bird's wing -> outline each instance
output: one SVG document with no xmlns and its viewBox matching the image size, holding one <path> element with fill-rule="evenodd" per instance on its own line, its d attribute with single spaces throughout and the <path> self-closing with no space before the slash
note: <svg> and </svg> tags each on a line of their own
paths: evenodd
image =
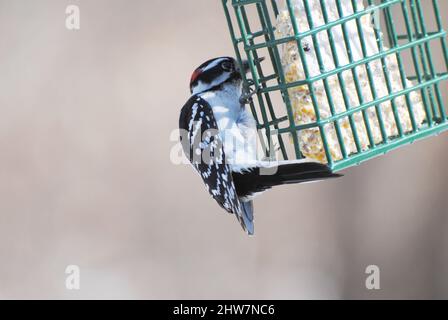
<svg viewBox="0 0 448 320">
<path fill-rule="evenodd" d="M 245 230 L 250 233 L 251 227 L 246 225 L 250 221 L 246 221 L 244 212 L 236 191 L 230 167 L 226 162 L 223 142 L 219 134 L 219 129 L 211 107 L 205 100 L 198 96 L 193 96 L 185 105 L 182 110 L 179 122 L 179 126 L 181 130 L 181 140 L 184 152 L 187 157 L 200 175 L 208 191 L 221 207 L 230 213 L 234 213 Z"/>
</svg>

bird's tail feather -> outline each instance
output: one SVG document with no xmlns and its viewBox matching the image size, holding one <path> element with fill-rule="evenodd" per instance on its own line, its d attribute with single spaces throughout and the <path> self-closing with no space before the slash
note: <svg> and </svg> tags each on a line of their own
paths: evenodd
<svg viewBox="0 0 448 320">
<path fill-rule="evenodd" d="M 331 178 L 341 177 L 341 175 L 333 173 L 327 165 L 316 162 L 305 161 L 294 163 L 281 165 L 275 168 L 276 169 L 273 174 L 263 174 L 263 168 L 258 168 L 258 174 L 256 179 L 267 187 L 273 187 L 279 185 L 301 183 L 323 180 Z"/>
<path fill-rule="evenodd" d="M 281 165 L 277 167 L 269 167 L 267 171 L 265 167 L 258 167 L 239 173 L 234 173 L 233 177 L 239 198 L 249 198 L 255 194 L 279 185 L 303 183 L 341 177 L 340 174 L 333 173 L 327 165 L 315 162 L 305 161 L 298 162 Z"/>
<path fill-rule="evenodd" d="M 267 166 L 260 166 L 241 172 L 234 172 L 232 174 L 236 189 L 241 205 L 241 213 L 236 215 L 242 227 L 250 235 L 254 235 L 253 197 L 258 193 L 279 185 L 303 183 L 341 177 L 340 174 L 333 173 L 327 165 L 307 160 L 283 164 L 276 167 L 271 165 Z"/>
<path fill-rule="evenodd" d="M 241 213 L 241 217 L 238 217 L 243 228 L 249 235 L 254 235 L 254 219 L 253 210 L 254 212 L 253 205 L 253 201 L 246 201 L 248 202 L 241 201 L 241 209 L 242 207 Z"/>
</svg>

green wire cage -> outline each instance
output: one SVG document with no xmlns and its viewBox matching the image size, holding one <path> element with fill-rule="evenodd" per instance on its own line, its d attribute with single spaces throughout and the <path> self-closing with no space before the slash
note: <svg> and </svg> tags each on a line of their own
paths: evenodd
<svg viewBox="0 0 448 320">
<path fill-rule="evenodd" d="M 245 86 L 256 90 L 256 97 L 250 106 L 259 127 L 261 144 L 267 157 L 288 160 L 310 157 L 327 163 L 335 171 L 345 169 L 414 141 L 438 134 L 448 129 L 447 113 L 445 107 L 448 73 L 448 57 L 447 34 L 443 28 L 439 2 L 435 0 L 246 0 L 222 0 L 237 59 L 241 63 L 246 59 L 250 62 L 251 72 L 244 78 Z M 267 59 L 260 63 L 262 57 Z"/>
</svg>

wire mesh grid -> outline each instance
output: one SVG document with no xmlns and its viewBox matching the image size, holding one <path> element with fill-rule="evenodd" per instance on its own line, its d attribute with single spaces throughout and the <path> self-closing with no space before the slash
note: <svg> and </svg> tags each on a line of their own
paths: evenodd
<svg viewBox="0 0 448 320">
<path fill-rule="evenodd" d="M 243 59 L 249 60 L 251 69 L 249 79 L 244 77 L 245 83 L 258 89 L 256 103 L 251 103 L 251 108 L 260 129 L 260 141 L 266 156 L 288 160 L 309 157 L 325 162 L 335 171 L 341 170 L 386 153 L 401 146 L 438 133 L 448 129 L 447 115 L 444 100 L 448 76 L 448 57 L 447 34 L 443 27 L 438 0 L 383 0 L 379 1 L 343 0 L 281 0 L 233 0 L 222 0 L 237 59 L 241 63 Z M 284 56 L 288 49 L 293 48 L 300 71 L 301 77 L 291 77 Z M 281 17 L 288 23 L 289 32 L 279 33 Z M 371 24 L 377 24 L 370 35 L 366 33 L 366 16 Z M 320 148 L 318 152 L 309 151 L 311 139 Z M 303 121 L 306 106 L 311 106 L 311 117 Z M 375 39 L 375 51 L 370 50 L 369 35 Z M 416 111 L 416 99 L 421 106 L 421 114 Z M 321 19 L 316 21 L 316 5 Z M 374 72 L 375 66 L 379 68 L 380 77 Z M 267 61 L 260 63 L 260 56 L 265 56 Z M 377 93 L 382 85 L 385 93 Z M 353 44 L 354 31 L 358 42 Z M 309 102 L 297 102 L 298 97 Z M 389 107 L 389 120 L 385 109 Z M 404 120 L 403 109 L 407 112 Z"/>
</svg>

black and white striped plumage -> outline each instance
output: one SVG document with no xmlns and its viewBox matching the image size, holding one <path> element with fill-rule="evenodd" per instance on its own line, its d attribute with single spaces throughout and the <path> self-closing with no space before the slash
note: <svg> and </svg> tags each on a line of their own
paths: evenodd
<svg viewBox="0 0 448 320">
<path fill-rule="evenodd" d="M 202 178 L 208 191 L 223 209 L 224 208 L 227 212 L 236 214 L 239 221 L 246 230 L 246 224 L 250 224 L 249 221 L 244 222 L 243 213 L 243 209 L 239 200 L 233 180 L 231 168 L 225 161 L 226 157 L 223 146 L 223 142 L 219 134 L 219 129 L 214 116 L 211 106 L 203 99 L 199 95 L 194 95 L 187 103 L 182 110 L 179 124 L 181 130 L 186 134 L 181 137 L 184 151 L 194 167 Z M 209 159 L 204 160 L 203 155 L 210 155 Z"/>
<path fill-rule="evenodd" d="M 294 163 L 289 163 L 271 168 L 271 164 L 257 161 L 256 148 L 256 122 L 240 101 L 242 90 L 241 72 L 248 70 L 241 71 L 233 58 L 223 57 L 210 60 L 200 66 L 193 74 L 190 84 L 190 88 L 193 95 L 184 106 L 180 114 L 179 124 L 183 149 L 193 166 L 200 175 L 209 192 L 222 208 L 235 215 L 243 228 L 249 234 L 254 234 L 253 198 L 258 194 L 277 185 L 306 182 L 336 177 L 327 166 L 319 163 L 301 161 Z M 272 174 L 266 174 L 265 169 L 271 169 Z M 242 68 L 248 69 L 247 65 Z"/>
</svg>

